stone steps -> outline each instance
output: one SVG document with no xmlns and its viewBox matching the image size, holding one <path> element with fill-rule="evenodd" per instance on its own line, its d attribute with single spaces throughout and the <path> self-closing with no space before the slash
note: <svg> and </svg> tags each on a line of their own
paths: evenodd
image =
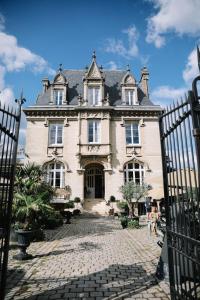
<svg viewBox="0 0 200 300">
<path fill-rule="evenodd" d="M 106 203 L 104 199 L 86 199 L 83 205 L 83 209 L 89 213 L 105 216 L 109 214 L 109 211 L 110 207 L 106 205 Z"/>
</svg>

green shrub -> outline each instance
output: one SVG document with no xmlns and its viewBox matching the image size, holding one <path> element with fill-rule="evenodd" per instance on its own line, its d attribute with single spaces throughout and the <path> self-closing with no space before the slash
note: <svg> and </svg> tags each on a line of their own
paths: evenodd
<svg viewBox="0 0 200 300">
<path fill-rule="evenodd" d="M 80 203 L 81 201 L 80 197 L 75 197 L 74 200 L 75 203 Z"/>
<path fill-rule="evenodd" d="M 125 215 L 124 217 L 121 217 L 120 220 L 123 230 L 125 228 L 127 228 L 128 224 L 128 219 Z"/>
<path fill-rule="evenodd" d="M 46 216 L 42 221 L 43 225 L 44 223 L 44 228 L 47 229 L 53 229 L 57 227 L 62 225 L 63 223 L 63 218 L 59 212 L 57 211 L 52 211 L 50 214 L 46 215 Z"/>
<path fill-rule="evenodd" d="M 120 201 L 116 203 L 118 204 L 117 205 L 119 209 L 126 209 L 124 210 L 128 209 L 128 205 L 126 201 Z"/>
<path fill-rule="evenodd" d="M 74 208 L 74 201 L 70 200 L 72 201 L 70 201 L 66 203 L 65 204 L 65 208 L 67 209 Z"/>
<path fill-rule="evenodd" d="M 139 221 L 137 220 L 129 220 L 128 223 L 128 228 L 133 229 L 139 229 L 140 228 Z"/>
<path fill-rule="evenodd" d="M 111 202 L 115 202 L 116 200 L 115 196 L 111 195 L 109 201 Z"/>
<path fill-rule="evenodd" d="M 81 211 L 79 209 L 75 209 L 73 212 L 73 216 L 77 216 L 81 214 Z"/>
</svg>

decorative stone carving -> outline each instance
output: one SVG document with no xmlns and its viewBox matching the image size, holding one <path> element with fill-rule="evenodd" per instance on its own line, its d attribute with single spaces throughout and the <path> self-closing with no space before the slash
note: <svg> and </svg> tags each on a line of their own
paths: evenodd
<svg viewBox="0 0 200 300">
<path fill-rule="evenodd" d="M 100 145 L 88 145 L 88 151 L 91 152 L 98 152 L 100 149 Z"/>
</svg>

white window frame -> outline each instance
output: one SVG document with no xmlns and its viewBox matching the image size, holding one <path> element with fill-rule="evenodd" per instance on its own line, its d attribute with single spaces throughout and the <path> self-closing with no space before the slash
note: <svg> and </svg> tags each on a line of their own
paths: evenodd
<svg viewBox="0 0 200 300">
<path fill-rule="evenodd" d="M 46 171 L 46 179 L 47 183 L 49 183 L 52 187 L 57 188 L 64 188 L 65 186 L 65 168 L 63 163 L 61 162 L 52 162 L 54 163 L 50 163 L 45 167 Z M 60 172 L 60 186 L 56 186 L 56 173 Z M 60 164 L 60 168 L 58 170 L 57 165 L 58 164 Z M 53 184 L 51 184 L 51 178 L 53 178 Z M 53 174 L 53 177 L 51 177 L 50 173 L 51 174 Z M 53 168 L 50 167 L 53 165 Z"/>
<path fill-rule="evenodd" d="M 88 101 L 89 105 L 98 106 L 100 106 L 100 102 L 101 96 L 100 97 L 101 91 L 101 90 L 100 86 L 96 85 L 92 86 L 94 85 L 89 85 L 88 88 Z M 95 94 L 96 89 L 98 89 L 99 90 L 98 99 L 96 99 Z M 89 93 L 90 89 L 92 92 L 92 102 L 90 102 Z"/>
<path fill-rule="evenodd" d="M 63 124 L 61 123 L 50 123 L 49 128 L 49 145 L 63 145 Z M 60 142 L 58 142 L 58 128 L 61 127 L 62 127 L 62 141 Z M 52 127 L 55 126 L 55 136 L 54 143 L 51 143 L 52 138 L 51 137 L 52 131 Z"/>
<path fill-rule="evenodd" d="M 140 145 L 141 140 L 140 137 L 140 130 L 139 121 L 126 121 L 125 124 L 125 131 L 126 145 Z M 134 130 L 133 125 L 136 124 L 137 124 L 138 132 L 138 143 L 134 143 Z M 127 127 L 130 126 L 131 126 L 131 143 L 128 143 L 127 140 Z"/>
<path fill-rule="evenodd" d="M 144 184 L 144 178 L 145 174 L 144 165 L 138 162 L 127 162 L 124 167 L 124 181 L 125 183 L 131 181 L 135 182 L 136 177 L 135 174 L 137 172 L 139 172 L 140 181 L 139 183 L 141 186 L 143 182 Z M 132 178 L 134 179 L 130 180 L 129 179 L 129 175 L 130 171 L 132 174 Z M 135 168 L 135 164 L 138 164 L 139 166 L 139 168 Z M 129 165 L 132 164 L 132 168 L 129 168 Z"/>
<path fill-rule="evenodd" d="M 100 120 L 88 120 L 88 143 L 91 144 L 99 144 L 101 140 L 101 124 Z M 89 129 L 90 131 L 90 126 L 92 123 L 92 140 L 94 141 L 90 141 L 90 134 Z M 96 126 L 98 127 L 95 127 Z"/>
<path fill-rule="evenodd" d="M 62 89 L 54 89 L 54 100 L 56 105 L 58 105 L 58 106 L 63 104 L 64 96 L 64 90 Z"/>
<path fill-rule="evenodd" d="M 136 105 L 136 93 L 135 89 L 127 88 L 125 88 L 124 93 L 125 101 L 126 105 Z M 128 101 L 127 103 L 127 98 L 126 96 L 128 92 Z"/>
</svg>

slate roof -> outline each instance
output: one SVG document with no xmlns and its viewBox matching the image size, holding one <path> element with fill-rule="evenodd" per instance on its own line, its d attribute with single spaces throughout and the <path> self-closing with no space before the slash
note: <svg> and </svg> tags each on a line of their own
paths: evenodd
<svg viewBox="0 0 200 300">
<path fill-rule="evenodd" d="M 105 96 L 109 94 L 110 105 L 114 106 L 121 105 L 121 86 L 120 86 L 122 79 L 127 72 L 128 71 L 114 70 L 104 70 L 103 73 L 105 77 Z M 85 74 L 85 70 L 63 70 L 62 72 L 65 76 L 68 82 L 68 101 L 69 105 L 78 105 L 78 96 L 80 93 L 83 97 L 83 78 Z M 49 103 L 51 92 L 49 88 L 45 93 L 39 95 L 37 100 L 36 105 L 49 105 Z M 138 99 L 141 106 L 155 106 L 144 94 L 142 90 L 138 86 Z"/>
</svg>

